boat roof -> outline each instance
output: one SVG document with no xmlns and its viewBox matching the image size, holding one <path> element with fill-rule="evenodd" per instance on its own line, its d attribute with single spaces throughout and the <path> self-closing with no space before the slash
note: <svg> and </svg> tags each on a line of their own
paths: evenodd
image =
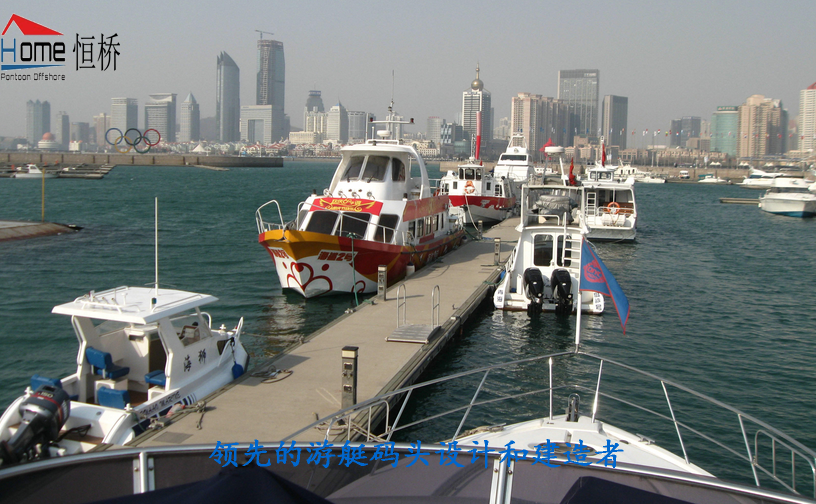
<svg viewBox="0 0 816 504">
<path fill-rule="evenodd" d="M 149 324 L 166 317 L 185 312 L 205 304 L 217 301 L 216 297 L 210 295 L 171 289 L 158 289 L 146 287 L 133 287 L 124 286 L 100 292 L 93 291 L 70 302 L 56 306 L 52 309 L 52 313 L 137 324 Z"/>
</svg>

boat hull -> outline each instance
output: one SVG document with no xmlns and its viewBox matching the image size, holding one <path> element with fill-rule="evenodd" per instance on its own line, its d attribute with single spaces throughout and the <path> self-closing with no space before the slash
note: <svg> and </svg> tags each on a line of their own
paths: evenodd
<svg viewBox="0 0 816 504">
<path fill-rule="evenodd" d="M 451 206 L 451 211 L 456 213 L 462 216 L 466 224 L 476 225 L 480 220 L 485 224 L 494 224 L 502 221 L 512 215 L 512 210 L 515 206 L 515 201 L 507 198 L 502 198 L 482 196 L 467 196 L 449 195 Z"/>
<path fill-rule="evenodd" d="M 793 198 L 789 197 L 783 198 L 777 198 L 770 196 L 761 197 L 759 200 L 759 208 L 763 211 L 778 215 L 807 218 L 816 216 L 816 197 L 805 194 L 801 194 L 802 197 Z"/>
<path fill-rule="evenodd" d="M 267 250 L 275 263 L 281 287 L 295 290 L 307 298 L 336 293 L 368 293 L 377 291 L 378 268 L 381 264 L 387 267 L 387 282 L 389 286 L 405 277 L 409 262 L 417 269 L 449 252 L 460 244 L 464 237 L 464 231 L 459 230 L 416 245 L 395 245 L 305 231 L 289 230 L 273 230 L 259 234 L 259 241 Z"/>
</svg>

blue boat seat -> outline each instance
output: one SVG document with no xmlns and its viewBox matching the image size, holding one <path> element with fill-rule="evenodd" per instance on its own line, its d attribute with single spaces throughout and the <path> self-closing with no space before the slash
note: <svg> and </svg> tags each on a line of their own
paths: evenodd
<svg viewBox="0 0 816 504">
<path fill-rule="evenodd" d="M 115 408 L 120 409 L 125 409 L 126 405 L 130 402 L 129 394 L 127 390 L 117 390 L 107 387 L 102 387 L 97 390 L 97 401 L 100 406 Z"/>
<path fill-rule="evenodd" d="M 145 375 L 145 382 L 148 384 L 156 385 L 164 387 L 166 383 L 166 376 L 164 370 L 155 370 Z"/>
<path fill-rule="evenodd" d="M 110 353 L 98 350 L 92 347 L 87 347 L 86 352 L 86 358 L 93 367 L 95 374 L 100 375 L 106 379 L 117 379 L 126 376 L 129 372 L 131 368 L 120 366 L 114 364 Z"/>
<path fill-rule="evenodd" d="M 36 374 L 31 377 L 30 386 L 32 391 L 36 391 L 39 387 L 43 385 L 47 385 L 63 389 L 61 379 L 55 379 L 49 378 Z M 78 400 L 78 395 L 72 395 L 68 397 L 74 401 Z"/>
</svg>

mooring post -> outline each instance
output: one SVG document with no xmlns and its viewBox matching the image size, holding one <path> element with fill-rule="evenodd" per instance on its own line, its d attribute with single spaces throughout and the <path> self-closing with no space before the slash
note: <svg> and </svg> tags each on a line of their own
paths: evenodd
<svg viewBox="0 0 816 504">
<path fill-rule="evenodd" d="M 357 367 L 358 347 L 354 346 L 346 346 L 342 348 L 342 396 L 341 407 L 344 409 L 355 405 L 357 401 Z"/>
<path fill-rule="evenodd" d="M 477 222 L 478 236 L 480 240 L 482 239 L 483 235 L 483 222 L 482 220 L 478 220 Z"/>
<path fill-rule="evenodd" d="M 499 265 L 500 263 L 500 256 L 501 238 L 497 237 L 495 238 L 494 239 L 494 265 Z"/>
<path fill-rule="evenodd" d="M 379 265 L 378 268 L 378 286 L 377 297 L 385 301 L 387 300 L 387 265 Z"/>
</svg>

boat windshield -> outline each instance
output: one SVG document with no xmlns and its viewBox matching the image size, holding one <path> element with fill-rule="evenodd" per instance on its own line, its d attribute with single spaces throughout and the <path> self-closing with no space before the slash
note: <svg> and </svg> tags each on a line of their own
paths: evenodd
<svg viewBox="0 0 816 504">
<path fill-rule="evenodd" d="M 527 155 L 523 154 L 502 154 L 500 157 L 500 162 L 503 161 L 520 161 L 524 162 L 527 161 Z"/>
<path fill-rule="evenodd" d="M 368 182 L 375 181 L 384 181 L 386 176 L 388 164 L 390 158 L 387 156 L 371 155 L 367 156 L 363 155 L 353 156 L 349 159 L 348 164 L 343 173 L 342 179 L 347 181 L 356 180 L 364 180 Z M 392 178 L 400 176 L 398 172 L 392 174 Z M 402 176 L 404 180 L 404 165 L 402 165 Z"/>
</svg>

